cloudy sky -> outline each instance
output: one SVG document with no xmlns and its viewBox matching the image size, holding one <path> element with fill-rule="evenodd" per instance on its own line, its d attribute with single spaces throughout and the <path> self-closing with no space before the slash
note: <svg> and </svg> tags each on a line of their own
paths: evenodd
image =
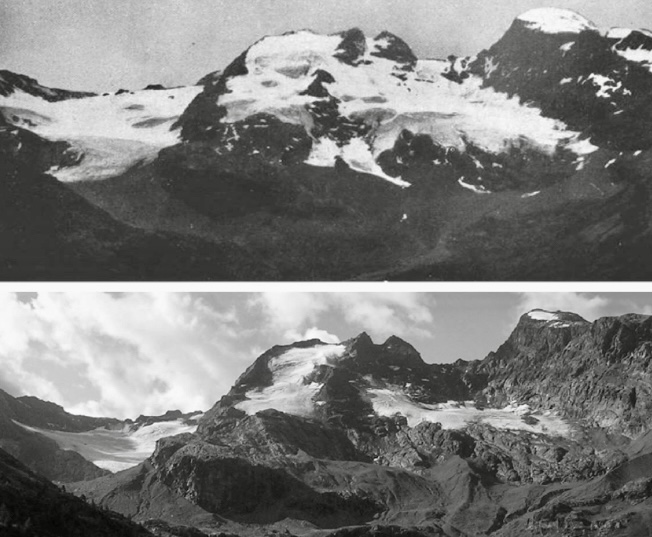
<svg viewBox="0 0 652 537">
<path fill-rule="evenodd" d="M 404 38 L 420 57 L 444 57 L 450 54 L 469 55 L 489 46 L 501 36 L 516 16 L 534 7 L 551 6 L 572 9 L 594 21 L 598 26 L 652 27 L 652 2 L 645 0 L 455 0 L 309 0 L 0 0 L 0 67 L 33 76 L 49 86 L 100 91 L 116 90 L 120 87 L 140 88 L 150 83 L 173 85 L 193 83 L 207 73 L 222 68 L 260 37 L 306 27 L 325 34 L 358 26 L 371 36 L 386 29 Z"/>
<path fill-rule="evenodd" d="M 412 343 L 427 362 L 449 362 L 459 359 L 480 359 L 503 343 L 521 314 L 537 307 L 578 312 L 590 321 L 602 316 L 635 312 L 652 314 L 652 293 L 631 294 L 523 293 L 317 293 L 253 294 L 231 293 L 196 294 L 180 293 L 130 293 L 126 294 L 78 293 L 15 294 L 0 292 L 0 387 L 13 395 L 34 395 L 60 404 L 73 413 L 135 418 L 140 414 L 158 414 L 177 408 L 186 411 L 207 409 L 227 391 L 239 375 L 259 355 L 273 345 L 316 337 L 331 342 L 348 339 L 366 330 L 378 344 L 395 334 Z"/>
</svg>

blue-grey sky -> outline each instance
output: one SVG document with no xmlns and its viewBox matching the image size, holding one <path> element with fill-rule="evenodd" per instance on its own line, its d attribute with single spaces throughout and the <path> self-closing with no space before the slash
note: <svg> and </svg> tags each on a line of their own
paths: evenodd
<svg viewBox="0 0 652 537">
<path fill-rule="evenodd" d="M 14 395 L 33 395 L 56 402 L 75 413 L 134 418 L 140 414 L 159 414 L 177 408 L 186 411 L 206 409 L 227 392 L 238 376 L 263 352 L 274 345 L 315 337 L 331 342 L 346 340 L 366 330 L 378 344 L 395 334 L 413 344 L 427 362 L 451 362 L 459 358 L 470 360 L 483 358 L 505 340 L 522 314 L 537 307 L 573 311 L 588 319 L 634 312 L 652 314 L 652 294 L 504 293 L 274 293 L 253 294 L 231 293 L 196 294 L 180 293 L 132 293 L 114 294 L 80 292 L 27 295 L 0 293 L 0 387 Z"/>
<path fill-rule="evenodd" d="M 581 13 L 602 28 L 621 26 L 636 28 L 652 26 L 652 3 L 647 0 L 455 0 L 222 0 L 0 0 L 0 67 L 33 76 L 50 86 L 101 91 L 122 87 L 139 88 L 150 83 L 176 85 L 193 83 L 204 74 L 222 68 L 260 37 L 308 27 L 321 33 L 331 33 L 358 26 L 371 36 L 386 29 L 404 38 L 420 57 L 444 57 L 451 53 L 461 55 L 474 54 L 496 41 L 520 13 L 535 7 L 548 6 L 572 9 Z"/>
</svg>

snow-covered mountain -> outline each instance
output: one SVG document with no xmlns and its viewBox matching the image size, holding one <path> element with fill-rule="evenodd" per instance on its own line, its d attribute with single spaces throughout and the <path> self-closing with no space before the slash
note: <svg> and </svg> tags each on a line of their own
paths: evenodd
<svg viewBox="0 0 652 537">
<path fill-rule="evenodd" d="M 92 96 L 45 88 L 30 78 L 5 72 L 0 97 L 0 154 L 9 170 L 16 164 L 51 174 L 120 224 L 166 234 L 165 245 L 143 252 L 136 264 L 125 230 L 83 240 L 82 251 L 95 251 L 102 237 L 118 238 L 121 262 L 135 279 L 175 264 L 165 275 L 170 278 L 293 280 L 393 279 L 480 280 L 635 280 L 648 278 L 652 222 L 648 216 L 652 139 L 652 75 L 649 64 L 650 36 L 644 30 L 601 29 L 575 12 L 553 9 L 534 9 L 518 17 L 495 44 L 469 58 L 418 59 L 405 40 L 385 31 L 373 38 L 356 29 L 325 36 L 305 30 L 261 38 L 221 71 L 210 72 L 193 87 L 128 91 Z M 59 255 L 63 273 L 84 277 L 78 260 L 63 247 L 62 253 L 40 258 L 45 268 Z M 29 272 L 34 259 L 22 249 L 5 264 L 5 273 Z M 101 279 L 124 278 L 110 255 L 97 254 Z M 13 244 L 23 241 L 22 225 L 0 211 Z M 48 230 L 59 230 L 55 216 L 65 210 L 50 200 Z M 178 247 L 194 241 L 187 258 L 177 268 Z M 12 175 L 11 196 L 21 197 L 26 186 Z M 71 242 L 69 228 L 46 242 Z M 143 263 L 150 267 L 140 272 L 131 266 Z"/>
</svg>

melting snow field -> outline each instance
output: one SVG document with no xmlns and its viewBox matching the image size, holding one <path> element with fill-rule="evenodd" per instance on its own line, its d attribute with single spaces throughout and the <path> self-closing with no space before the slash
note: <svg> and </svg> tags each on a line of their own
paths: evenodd
<svg viewBox="0 0 652 537">
<path fill-rule="evenodd" d="M 169 130 L 173 123 L 202 89 L 198 86 L 164 90 L 146 90 L 123 94 L 91 97 L 53 102 L 49 102 L 19 90 L 6 97 L 0 96 L 0 107 L 8 111 L 8 117 L 15 115 L 30 121 L 26 125 L 29 129 L 48 139 L 70 141 L 76 152 L 86 154 L 81 163 L 73 168 L 53 169 L 49 171 L 62 181 L 74 181 L 88 179 L 99 179 L 124 172 L 137 163 L 153 159 L 161 148 L 179 143 L 179 132 Z"/>
<path fill-rule="evenodd" d="M 37 432 L 55 441 L 62 449 L 75 451 L 98 466 L 114 473 L 134 466 L 142 462 L 154 452 L 157 439 L 184 433 L 193 433 L 198 426 L 185 424 L 181 420 L 155 423 L 141 428 L 132 432 L 127 428 L 120 430 L 112 430 L 101 428 L 86 432 L 76 433 L 47 430 L 29 427 L 19 423 L 15 423 L 28 430 Z"/>
<path fill-rule="evenodd" d="M 532 414 L 528 405 L 513 404 L 501 409 L 477 409 L 472 401 L 461 403 L 452 402 L 437 405 L 419 404 L 414 402 L 398 389 L 369 389 L 368 393 L 371 397 L 372 404 L 375 412 L 381 416 L 390 417 L 398 413 L 407 418 L 408 425 L 412 427 L 423 421 L 434 422 L 439 422 L 444 429 L 461 429 L 471 422 L 483 422 L 499 429 L 520 430 L 535 433 L 544 433 L 550 435 L 568 436 L 571 432 L 571 428 L 565 421 L 551 413 L 539 414 Z M 537 420 L 535 424 L 534 419 L 523 420 L 526 415 Z"/>
<path fill-rule="evenodd" d="M 321 345 L 316 347 L 306 348 L 295 348 L 269 360 L 268 366 L 272 374 L 272 385 L 261 389 L 250 390 L 245 395 L 249 398 L 234 406 L 250 415 L 266 409 L 273 409 L 293 415 L 306 416 L 312 415 L 315 407 L 313 399 L 322 387 L 321 383 L 313 382 L 307 383 L 306 379 L 319 365 L 327 365 L 341 356 L 345 350 L 345 345 Z"/>
</svg>

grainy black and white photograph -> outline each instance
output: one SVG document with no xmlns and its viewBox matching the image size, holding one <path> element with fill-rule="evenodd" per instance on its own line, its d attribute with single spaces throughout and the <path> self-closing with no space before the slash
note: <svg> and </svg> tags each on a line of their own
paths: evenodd
<svg viewBox="0 0 652 537">
<path fill-rule="evenodd" d="M 516 0 L 512 1 L 374 0 L 0 0 L 0 279 L 12 281 L 384 281 L 649 281 L 652 262 L 650 199 L 652 180 L 652 32 L 652 4 L 644 0 Z"/>
<path fill-rule="evenodd" d="M 144 537 L 408 537 L 647 536 L 652 518 L 652 396 L 650 362 L 652 355 L 652 293 L 140 293 L 4 293 L 0 293 L 0 534 L 4 536 L 75 537 L 135 536 Z"/>
</svg>

